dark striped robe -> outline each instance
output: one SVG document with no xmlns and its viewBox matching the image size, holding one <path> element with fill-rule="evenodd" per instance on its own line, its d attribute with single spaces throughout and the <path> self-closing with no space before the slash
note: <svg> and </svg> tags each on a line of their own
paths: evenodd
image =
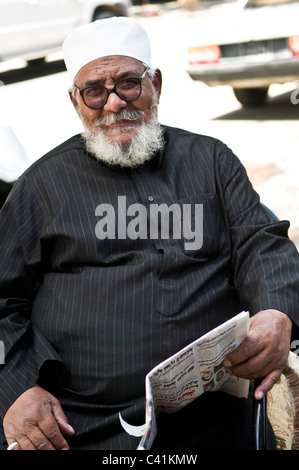
<svg viewBox="0 0 299 470">
<path fill-rule="evenodd" d="M 155 365 L 206 332 L 244 309 L 253 314 L 263 309 L 272 308 L 285 312 L 298 324 L 298 252 L 287 236 L 288 222 L 275 220 L 261 205 L 240 162 L 224 144 L 215 139 L 165 127 L 166 147 L 149 163 L 135 170 L 120 170 L 103 165 L 84 151 L 80 136 L 75 136 L 33 164 L 18 181 L 1 211 L 0 222 L 1 263 L 0 270 L 0 339 L 5 345 L 6 364 L 0 367 L 0 405 L 1 417 L 18 396 L 37 381 L 58 397 L 77 435 L 69 441 L 74 448 L 119 449 L 136 448 L 136 439 L 126 436 L 119 423 L 118 412 L 131 424 L 141 424 L 144 420 L 145 375 Z M 142 229 L 137 223 L 138 212 L 126 214 L 120 200 L 131 210 L 143 207 L 149 216 L 151 205 L 171 207 L 174 203 L 178 209 L 203 207 L 203 224 L 198 240 L 202 237 L 199 249 L 186 249 L 186 238 L 171 236 L 172 223 L 170 214 L 170 237 L 150 237 L 150 223 L 140 238 L 133 237 Z M 115 209 L 115 221 L 109 218 L 110 227 L 104 224 L 105 209 Z"/>
</svg>

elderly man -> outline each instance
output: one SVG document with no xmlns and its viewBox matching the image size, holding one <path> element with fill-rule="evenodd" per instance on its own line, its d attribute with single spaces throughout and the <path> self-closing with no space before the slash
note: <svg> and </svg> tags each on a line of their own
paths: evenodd
<svg viewBox="0 0 299 470">
<path fill-rule="evenodd" d="M 157 364 L 200 336 L 244 309 L 251 311 L 249 337 L 223 362 L 229 373 L 246 378 L 264 377 L 255 393 L 259 400 L 278 379 L 287 359 L 293 322 L 298 324 L 298 252 L 287 236 L 288 222 L 276 221 L 261 205 L 239 161 L 225 145 L 214 139 L 160 125 L 156 116 L 161 88 L 161 72 L 151 68 L 150 46 L 146 33 L 134 19 L 112 17 L 73 31 L 64 43 L 65 62 L 73 80 L 70 98 L 85 127 L 85 133 L 73 137 L 38 161 L 22 175 L 1 211 L 0 325 L 1 339 L 5 345 L 5 362 L 0 371 L 0 407 L 3 424 L 2 448 L 23 449 L 137 449 L 138 438 L 130 436 L 121 427 L 118 413 L 130 424 L 143 424 L 145 409 L 145 375 Z M 251 398 L 241 399 L 219 392 L 205 394 L 176 414 L 158 416 L 158 433 L 153 449 L 178 451 L 225 448 L 251 448 Z M 177 230 L 175 217 L 169 223 L 169 236 L 165 236 L 164 218 L 154 228 L 150 224 L 153 205 L 160 208 L 189 208 L 189 218 L 182 231 Z M 202 206 L 202 219 L 195 211 Z"/>
</svg>

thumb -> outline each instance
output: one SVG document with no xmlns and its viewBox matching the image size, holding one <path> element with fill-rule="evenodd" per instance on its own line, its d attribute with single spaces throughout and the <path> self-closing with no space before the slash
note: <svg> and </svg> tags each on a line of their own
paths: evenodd
<svg viewBox="0 0 299 470">
<path fill-rule="evenodd" d="M 72 427 L 68 422 L 66 415 L 65 415 L 59 402 L 52 404 L 51 407 L 52 414 L 54 417 L 59 427 L 59 428 L 63 434 L 72 435 L 76 432 L 74 430 Z"/>
<path fill-rule="evenodd" d="M 260 384 L 256 389 L 254 395 L 257 400 L 261 400 L 280 378 L 282 372 L 280 369 L 276 369 L 270 373 L 262 380 Z"/>
</svg>

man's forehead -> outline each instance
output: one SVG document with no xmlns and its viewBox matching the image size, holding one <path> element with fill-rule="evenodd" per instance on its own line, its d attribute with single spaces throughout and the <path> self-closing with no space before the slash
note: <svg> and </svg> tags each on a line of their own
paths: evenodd
<svg viewBox="0 0 299 470">
<path fill-rule="evenodd" d="M 81 81 L 105 80 L 106 78 L 113 77 L 119 77 L 125 74 L 136 73 L 142 73 L 143 69 L 143 64 L 139 61 L 135 59 L 130 57 L 120 56 L 109 56 L 97 59 L 87 64 L 79 70 L 76 78 L 76 82 Z"/>
</svg>

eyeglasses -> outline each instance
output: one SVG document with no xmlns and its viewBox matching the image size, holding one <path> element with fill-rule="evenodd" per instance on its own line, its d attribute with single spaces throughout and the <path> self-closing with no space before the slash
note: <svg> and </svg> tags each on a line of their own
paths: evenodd
<svg viewBox="0 0 299 470">
<path fill-rule="evenodd" d="M 84 103 L 88 107 L 92 109 L 100 109 L 104 107 L 108 100 L 110 94 L 115 93 L 122 101 L 129 102 L 137 100 L 141 96 L 142 88 L 142 80 L 145 76 L 145 75 L 149 67 L 146 67 L 143 73 L 140 77 L 135 78 L 135 77 L 124 79 L 120 81 L 110 90 L 103 86 L 91 86 L 81 89 L 79 89 L 75 84 L 74 86 L 79 92 Z"/>
</svg>

